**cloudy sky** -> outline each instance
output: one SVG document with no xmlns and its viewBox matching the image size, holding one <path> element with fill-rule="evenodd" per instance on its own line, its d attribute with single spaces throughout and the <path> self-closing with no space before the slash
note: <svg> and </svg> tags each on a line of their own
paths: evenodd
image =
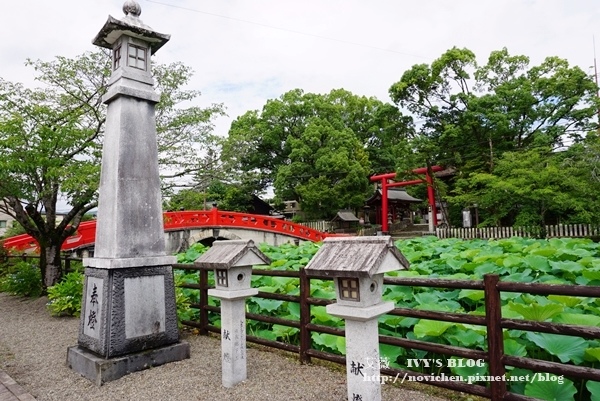
<svg viewBox="0 0 600 401">
<path fill-rule="evenodd" d="M 180 61 L 192 67 L 195 72 L 190 88 L 202 91 L 201 104 L 224 103 L 230 116 L 217 120 L 217 133 L 225 136 L 231 121 L 248 110 L 260 109 L 268 99 L 276 98 L 291 89 L 300 88 L 306 92 L 325 93 L 336 88 L 343 88 L 359 95 L 372 96 L 389 102 L 388 89 L 413 64 L 429 63 L 453 46 L 466 47 L 474 52 L 483 64 L 491 51 L 507 47 L 511 54 L 525 54 L 537 65 L 547 56 L 559 56 L 593 74 L 595 34 L 597 51 L 600 57 L 600 1 L 594 0 L 368 0 L 137 0 L 142 8 L 141 20 L 160 33 L 171 34 L 171 40 L 154 57 L 160 63 Z M 43 0 L 13 1 L 3 0 L 1 8 L 0 41 L 0 78 L 35 86 L 33 68 L 23 65 L 27 58 L 49 61 L 58 55 L 72 57 L 95 48 L 90 42 L 110 15 L 121 19 L 123 0 Z"/>
</svg>

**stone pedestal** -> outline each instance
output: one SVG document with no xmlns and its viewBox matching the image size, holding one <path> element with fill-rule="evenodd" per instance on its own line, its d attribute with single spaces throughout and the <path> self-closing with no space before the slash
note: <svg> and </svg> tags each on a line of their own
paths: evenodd
<svg viewBox="0 0 600 401">
<path fill-rule="evenodd" d="M 98 385 L 116 379 L 135 371 L 190 357 L 190 348 L 188 343 L 179 341 L 172 269 L 170 265 L 112 269 L 87 267 L 85 271 L 84 300 L 82 307 L 78 342 L 78 346 L 69 348 L 67 355 L 67 365 Z M 159 257 L 154 259 L 158 262 L 164 262 L 167 257 Z M 92 264 L 94 260 L 89 260 L 87 264 Z"/>
<path fill-rule="evenodd" d="M 335 304 L 328 305 L 326 309 L 329 314 L 345 319 L 346 357 L 348 400 L 375 401 L 381 401 L 380 360 L 378 334 L 378 317 L 394 309 L 394 302 L 385 302 L 368 307 L 360 308 Z"/>
<path fill-rule="evenodd" d="M 190 357 L 190 345 L 184 342 L 179 342 L 174 344 L 122 356 L 105 359 L 79 346 L 68 347 L 67 362 L 68 367 L 79 373 L 99 386 L 106 382 L 113 381 L 133 372 L 168 363 L 185 359 Z"/>
<path fill-rule="evenodd" d="M 254 289 L 236 290 L 230 291 L 215 289 L 210 289 L 208 295 L 221 299 L 221 339 L 222 379 L 222 385 L 227 388 L 232 387 L 247 379 L 246 336 L 245 301 L 247 297 L 258 294 L 258 290 Z"/>
</svg>

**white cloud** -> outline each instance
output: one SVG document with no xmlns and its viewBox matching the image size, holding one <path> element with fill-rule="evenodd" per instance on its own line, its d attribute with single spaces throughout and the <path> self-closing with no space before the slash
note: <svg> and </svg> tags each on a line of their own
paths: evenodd
<svg viewBox="0 0 600 401">
<path fill-rule="evenodd" d="M 547 56 L 559 56 L 591 73 L 593 62 L 592 38 L 600 17 L 600 3 L 593 0 L 505 0 L 501 1 L 463 0 L 451 2 L 444 0 L 424 0 L 417 2 L 390 0 L 306 0 L 301 2 L 289 0 L 209 0 L 201 2 L 188 0 L 138 0 L 142 8 L 142 20 L 159 32 L 172 34 L 172 39 L 156 55 L 158 62 L 181 61 L 196 70 L 191 88 L 202 91 L 201 104 L 224 103 L 230 116 L 218 120 L 218 133 L 226 134 L 230 121 L 249 110 L 261 108 L 265 102 L 295 88 L 324 93 L 336 88 L 344 88 L 360 95 L 373 96 L 388 102 L 388 89 L 411 66 L 418 63 L 429 63 L 453 46 L 471 48 L 482 64 L 491 51 L 507 47 L 511 53 L 528 55 L 536 65 Z M 49 60 L 58 55 L 71 57 L 93 49 L 92 39 L 105 22 L 108 14 L 121 19 L 122 0 L 30 0 L 26 2 L 4 2 L 0 8 L 3 18 L 0 28 L 0 78 L 32 85 L 34 70 L 24 67 L 25 58 Z"/>
</svg>

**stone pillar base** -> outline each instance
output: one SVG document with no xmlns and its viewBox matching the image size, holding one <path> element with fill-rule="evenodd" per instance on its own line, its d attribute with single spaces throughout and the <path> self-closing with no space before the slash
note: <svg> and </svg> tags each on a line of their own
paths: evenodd
<svg viewBox="0 0 600 401">
<path fill-rule="evenodd" d="M 67 355 L 67 366 L 88 379 L 94 382 L 97 386 L 101 386 L 105 382 L 116 380 L 128 374 L 138 371 L 168 363 L 182 360 L 190 357 L 190 344 L 184 341 L 174 344 L 113 358 L 105 359 L 78 346 L 69 347 Z"/>
</svg>

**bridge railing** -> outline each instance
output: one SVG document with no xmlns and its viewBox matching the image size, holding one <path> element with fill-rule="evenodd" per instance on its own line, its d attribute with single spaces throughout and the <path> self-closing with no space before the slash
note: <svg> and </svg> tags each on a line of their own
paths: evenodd
<svg viewBox="0 0 600 401">
<path fill-rule="evenodd" d="M 188 211 L 168 212 L 164 214 L 164 225 L 166 231 L 178 230 L 187 228 L 207 226 L 218 227 L 232 227 L 245 228 L 264 231 L 274 232 L 316 242 L 321 241 L 328 235 L 320 231 L 303 225 L 280 219 L 275 218 L 268 216 L 218 210 L 216 207 L 208 211 Z"/>
<path fill-rule="evenodd" d="M 272 232 L 314 242 L 322 241 L 326 236 L 331 235 L 312 228 L 288 221 L 274 218 L 270 216 L 224 211 L 213 208 L 212 210 L 167 212 L 163 214 L 165 231 L 172 231 L 203 227 L 225 228 L 230 227 L 242 228 Z M 96 228 L 96 220 L 81 222 L 75 234 L 67 238 L 63 245 L 61 250 L 71 250 L 91 245 L 95 242 Z M 13 249 L 19 252 L 36 252 L 39 247 L 35 239 L 26 234 L 17 236 L 6 239 L 2 245 L 6 249 Z"/>
</svg>

